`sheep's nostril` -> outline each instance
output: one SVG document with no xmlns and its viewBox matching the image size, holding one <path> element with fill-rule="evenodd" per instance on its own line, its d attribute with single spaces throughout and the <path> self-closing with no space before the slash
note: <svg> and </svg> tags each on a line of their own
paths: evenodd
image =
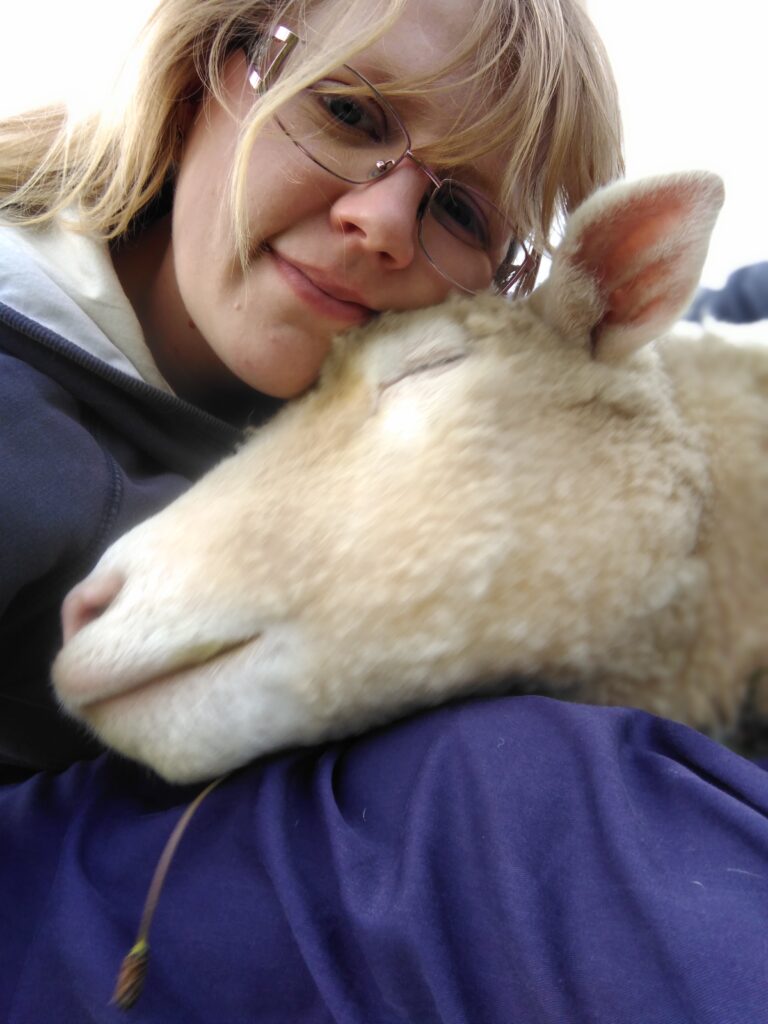
<svg viewBox="0 0 768 1024">
<path fill-rule="evenodd" d="M 72 639 L 82 628 L 101 616 L 110 606 L 124 585 L 124 577 L 116 572 L 110 572 L 103 575 L 87 579 L 71 590 L 64 600 L 61 613 L 63 637 L 65 643 Z"/>
</svg>

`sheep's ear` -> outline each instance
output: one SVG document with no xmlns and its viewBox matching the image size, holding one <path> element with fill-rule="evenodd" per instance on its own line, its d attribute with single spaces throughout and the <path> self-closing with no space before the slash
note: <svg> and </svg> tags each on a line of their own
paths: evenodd
<svg viewBox="0 0 768 1024">
<path fill-rule="evenodd" d="M 554 256 L 550 277 L 542 287 L 545 318 L 562 333 L 586 343 L 595 357 L 604 360 L 618 360 L 665 332 L 686 309 L 697 286 L 707 252 L 711 232 L 725 195 L 722 181 L 716 175 L 702 172 L 674 175 L 608 186 L 587 200 L 570 219 L 562 243 Z"/>
</svg>

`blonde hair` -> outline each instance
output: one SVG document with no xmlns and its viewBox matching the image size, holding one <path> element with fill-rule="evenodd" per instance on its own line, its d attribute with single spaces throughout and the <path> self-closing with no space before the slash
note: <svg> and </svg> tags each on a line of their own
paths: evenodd
<svg viewBox="0 0 768 1024">
<path fill-rule="evenodd" d="M 353 58 L 393 25 L 410 0 L 161 0 L 142 37 L 142 58 L 132 92 L 122 105 L 71 124 L 63 107 L 49 108 L 0 121 L 0 217 L 27 225 L 45 223 L 67 208 L 77 229 L 109 240 L 123 235 L 170 178 L 181 154 L 185 123 L 206 92 L 222 101 L 221 70 L 227 55 L 239 47 L 252 46 L 280 21 L 287 21 L 309 43 L 304 54 L 255 105 L 242 130 L 230 185 L 236 238 L 243 258 L 249 249 L 244 186 L 249 154 L 259 131 L 284 99 Z M 476 102 L 452 134 L 418 153 L 425 161 L 444 166 L 469 162 L 502 145 L 510 156 L 496 197 L 518 232 L 539 254 L 548 251 L 553 226 L 593 191 L 622 173 L 620 120 L 615 85 L 602 44 L 578 0 L 480 0 L 471 32 L 442 68 L 378 85 L 391 98 L 436 92 L 445 87 L 445 73 L 457 73 Z M 309 37 L 308 14 L 320 5 L 330 9 L 337 3 L 333 32 L 321 38 Z M 533 285 L 535 266 L 521 290 Z"/>
</svg>

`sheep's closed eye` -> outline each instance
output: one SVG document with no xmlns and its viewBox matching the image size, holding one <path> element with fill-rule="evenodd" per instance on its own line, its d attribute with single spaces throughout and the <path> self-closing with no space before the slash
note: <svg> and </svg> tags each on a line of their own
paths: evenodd
<svg viewBox="0 0 768 1024">
<path fill-rule="evenodd" d="M 443 372 L 463 361 L 467 356 L 467 352 L 461 352 L 448 355 L 411 366 L 403 366 L 398 368 L 397 372 L 382 380 L 379 385 L 379 392 L 380 396 L 403 381 L 418 375 L 427 375 L 432 376 Z"/>
</svg>

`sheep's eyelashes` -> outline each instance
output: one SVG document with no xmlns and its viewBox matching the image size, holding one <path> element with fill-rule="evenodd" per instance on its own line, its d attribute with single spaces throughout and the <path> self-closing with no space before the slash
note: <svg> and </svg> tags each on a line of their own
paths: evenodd
<svg viewBox="0 0 768 1024">
<path fill-rule="evenodd" d="M 380 395 L 407 379 L 418 376 L 433 376 L 439 374 L 464 361 L 468 353 L 457 353 L 440 359 L 432 360 L 426 363 L 403 367 L 394 375 L 381 381 L 379 385 L 379 391 Z"/>
</svg>

